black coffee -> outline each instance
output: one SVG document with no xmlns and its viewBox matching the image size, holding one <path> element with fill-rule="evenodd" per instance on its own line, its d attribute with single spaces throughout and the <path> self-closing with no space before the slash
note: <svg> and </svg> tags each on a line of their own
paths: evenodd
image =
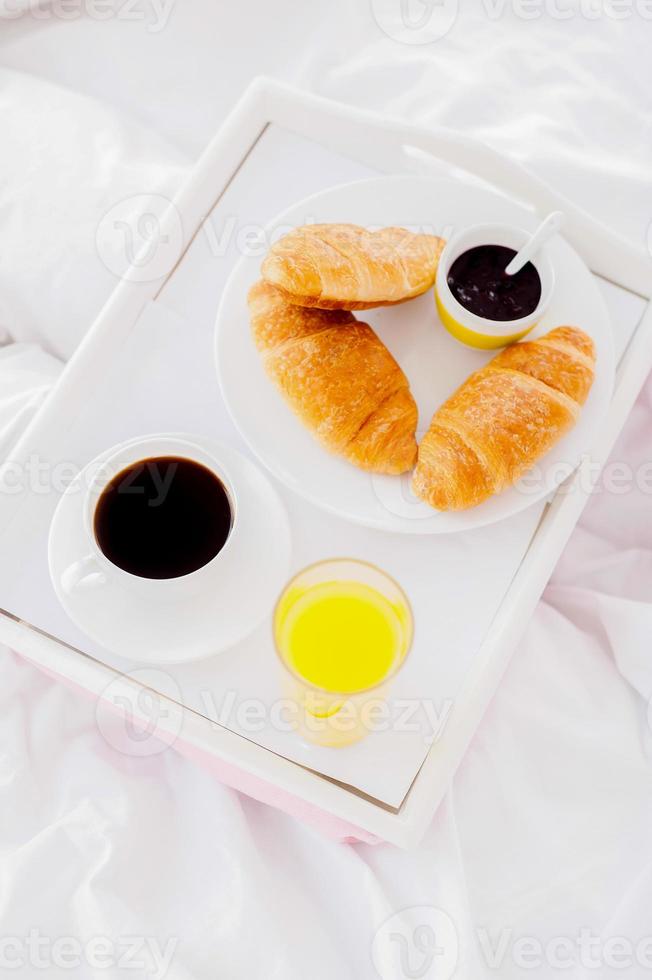
<svg viewBox="0 0 652 980">
<path fill-rule="evenodd" d="M 204 566 L 219 553 L 227 541 L 233 522 L 232 508 L 227 491 L 218 477 L 203 465 L 186 458 L 167 456 L 141 460 L 118 473 L 102 492 L 95 510 L 94 531 L 100 549 L 111 562 L 128 572 L 146 578 L 163 579 L 186 575 Z"/>
</svg>

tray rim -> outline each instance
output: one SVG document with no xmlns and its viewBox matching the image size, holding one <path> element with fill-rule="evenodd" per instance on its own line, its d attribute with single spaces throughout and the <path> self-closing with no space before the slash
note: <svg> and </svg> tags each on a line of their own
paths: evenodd
<svg viewBox="0 0 652 980">
<path fill-rule="evenodd" d="M 648 301 L 652 296 L 652 257 L 601 224 L 517 163 L 467 135 L 440 129 L 426 129 L 320 97 L 261 75 L 250 84 L 179 190 L 161 221 L 162 234 L 171 229 L 177 213 L 183 215 L 183 244 L 179 255 L 158 281 L 140 283 L 126 278 L 119 282 L 45 401 L 4 463 L 9 466 L 23 457 L 35 433 L 47 428 L 58 409 L 57 428 L 65 421 L 67 391 L 74 385 L 78 398 L 89 389 L 87 366 L 113 349 L 129 333 L 148 301 L 155 301 L 200 228 L 270 123 L 274 123 L 385 172 L 405 172 L 407 159 L 417 153 L 458 166 L 541 212 L 560 208 L 567 212 L 565 236 L 595 273 Z M 432 746 L 399 811 L 394 811 L 235 734 L 164 697 L 169 720 L 160 726 L 173 731 L 183 713 L 183 741 L 337 818 L 354 828 L 406 848 L 415 845 L 425 832 L 502 677 L 518 642 L 652 365 L 652 304 L 648 303 L 620 363 L 609 412 L 600 438 L 585 461 L 561 487 L 546 509 L 476 657 L 473 668 L 447 719 L 447 752 L 440 753 Z M 44 669 L 58 674 L 99 698 L 109 681 L 132 697 L 142 687 L 135 680 L 0 609 L 0 639 Z"/>
</svg>

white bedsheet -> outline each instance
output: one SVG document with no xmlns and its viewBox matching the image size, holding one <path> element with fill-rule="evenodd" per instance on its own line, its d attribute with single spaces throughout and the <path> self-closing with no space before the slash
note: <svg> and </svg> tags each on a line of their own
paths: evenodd
<svg viewBox="0 0 652 980">
<path fill-rule="evenodd" d="M 120 955 L 125 975 L 160 976 L 170 954 L 166 977 L 184 978 L 352 978 L 461 977 L 647 977 L 652 967 L 652 915 L 652 793 L 648 699 L 652 693 L 652 530 L 650 493 L 635 487 L 626 493 L 600 492 L 581 521 L 446 800 L 417 851 L 332 844 L 291 819 L 224 788 L 172 750 L 137 758 L 114 750 L 120 733 L 98 732 L 93 705 L 5 651 L 0 692 L 0 939 L 0 969 L 20 956 L 26 965 L 12 975 L 91 978 L 119 975 L 105 966 Z M 581 15 L 579 2 L 542 3 L 539 20 L 521 20 L 508 3 L 495 21 L 486 14 L 501 4 L 466 4 L 446 36 L 428 45 L 399 43 L 385 35 L 371 13 L 387 24 L 380 0 L 330 5 L 255 2 L 242 7 L 209 0 L 187 0 L 172 7 L 166 27 L 154 34 L 144 21 L 20 17 L 0 24 L 0 64 L 95 96 L 107 107 L 83 103 L 85 133 L 94 133 L 109 110 L 116 167 L 104 187 L 117 187 L 128 172 L 130 193 L 152 191 L 164 164 L 168 189 L 188 158 L 202 148 L 247 77 L 262 69 L 306 81 L 319 91 L 414 118 L 469 129 L 523 159 L 567 193 L 638 241 L 645 241 L 652 212 L 650 153 L 651 23 L 631 3 L 629 18 L 615 20 L 616 3 L 593 20 Z M 94 247 L 79 226 L 97 219 L 98 199 L 58 215 L 44 207 L 58 171 L 73 173 L 64 142 L 44 173 L 35 154 L 27 152 L 42 212 L 2 226 L 2 251 L 14 249 L 10 314 L 1 325 L 64 355 L 70 352 L 48 333 L 50 315 L 81 302 L 89 314 L 104 301 L 107 282 L 78 275 L 66 261 L 67 240 Z M 27 414 L 57 369 L 34 348 L 4 349 L 0 358 L 0 431 L 10 439 L 14 396 Z M 652 396 L 647 388 L 613 456 L 640 474 L 652 447 Z M 58 236 L 62 250 L 42 271 L 27 268 L 30 243 Z M 35 115 L 22 136 L 35 147 L 41 126 L 35 78 L 21 88 Z M 139 937 L 140 969 L 127 970 L 127 937 Z M 428 958 L 431 925 L 443 952 Z M 0 180 L 11 176 L 11 154 L 2 154 Z M 94 186 L 100 154 L 88 164 L 88 185 Z M 30 929 L 47 942 L 29 953 Z M 103 961 L 92 938 L 106 937 Z M 574 14 L 563 21 L 549 12 L 560 8 Z M 9 368 L 15 355 L 26 383 Z M 47 302 L 33 295 L 39 282 Z M 81 106 L 70 96 L 72 118 Z M 576 967 L 561 970 L 570 955 Z"/>
</svg>

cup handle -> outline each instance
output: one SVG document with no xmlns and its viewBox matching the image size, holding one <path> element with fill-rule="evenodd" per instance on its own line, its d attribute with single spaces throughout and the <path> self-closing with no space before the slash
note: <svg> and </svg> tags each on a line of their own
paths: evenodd
<svg viewBox="0 0 652 980">
<path fill-rule="evenodd" d="M 88 555 L 67 567 L 61 575 L 61 586 L 64 592 L 69 595 L 77 591 L 92 590 L 107 583 L 107 577 L 94 555 Z"/>
</svg>

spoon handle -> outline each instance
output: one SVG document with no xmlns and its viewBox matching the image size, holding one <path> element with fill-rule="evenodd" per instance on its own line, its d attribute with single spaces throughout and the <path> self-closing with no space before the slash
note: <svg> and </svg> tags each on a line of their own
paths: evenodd
<svg viewBox="0 0 652 980">
<path fill-rule="evenodd" d="M 511 260 L 505 269 L 505 273 L 510 276 L 519 272 L 549 238 L 561 229 L 564 219 L 564 213 L 560 211 L 554 211 L 542 222 L 530 238 Z"/>
</svg>

